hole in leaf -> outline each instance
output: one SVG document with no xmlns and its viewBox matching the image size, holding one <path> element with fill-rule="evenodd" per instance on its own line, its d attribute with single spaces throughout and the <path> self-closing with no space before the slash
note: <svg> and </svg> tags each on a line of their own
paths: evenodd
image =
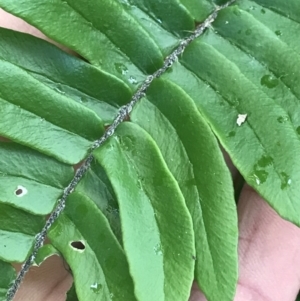
<svg viewBox="0 0 300 301">
<path fill-rule="evenodd" d="M 19 185 L 15 191 L 16 192 L 14 192 L 17 197 L 22 197 L 27 194 L 28 191 L 27 190 L 25 187 Z"/>
<path fill-rule="evenodd" d="M 17 195 L 21 195 L 23 192 L 23 190 L 21 189 L 17 189 L 19 190 L 16 190 L 15 194 Z"/>
<path fill-rule="evenodd" d="M 85 246 L 83 242 L 81 241 L 74 241 L 69 244 L 75 249 L 81 251 L 85 250 Z"/>
</svg>

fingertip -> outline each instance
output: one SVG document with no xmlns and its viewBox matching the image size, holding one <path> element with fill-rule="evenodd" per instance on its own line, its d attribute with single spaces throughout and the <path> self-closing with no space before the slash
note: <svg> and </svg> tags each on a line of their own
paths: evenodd
<svg viewBox="0 0 300 301">
<path fill-rule="evenodd" d="M 57 256 L 52 256 L 46 260 L 42 263 L 40 267 L 31 267 L 29 271 L 26 275 L 24 281 L 21 285 L 16 295 L 15 301 L 64 301 L 66 298 L 66 293 L 70 288 L 72 284 L 72 277 L 68 269 L 66 264 L 61 257 Z M 20 269 L 20 266 L 17 268 Z"/>
<path fill-rule="evenodd" d="M 239 265 L 240 273 L 236 301 L 260 300 L 265 301 L 295 301 L 299 286 L 300 248 L 300 229 L 291 223 L 282 219 L 253 189 L 246 185 L 243 190 L 238 204 L 239 226 Z"/>
</svg>

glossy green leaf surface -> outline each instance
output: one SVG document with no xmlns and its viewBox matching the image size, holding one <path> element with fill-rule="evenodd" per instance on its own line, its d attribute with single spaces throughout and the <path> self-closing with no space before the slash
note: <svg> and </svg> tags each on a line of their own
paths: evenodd
<svg viewBox="0 0 300 301">
<path fill-rule="evenodd" d="M 203 34 L 192 43 L 165 74 L 152 82 L 145 96 L 134 109 L 130 117 L 103 146 L 94 152 L 95 158 L 88 172 L 68 199 L 66 210 L 50 231 L 51 245 L 41 248 L 36 264 L 59 251 L 72 270 L 76 284 L 68 295 L 68 300 L 130 300 L 149 301 L 188 300 L 194 276 L 209 301 L 232 301 L 237 280 L 237 222 L 232 181 L 218 145 L 219 140 L 247 182 L 259 192 L 282 217 L 300 226 L 299 213 L 300 148 L 299 141 L 300 129 L 299 98 L 300 63 L 299 20 L 300 3 L 296 1 L 240 0 L 219 12 L 217 17 Z M 0 6 L 38 28 L 52 39 L 77 52 L 81 57 L 72 56 L 45 41 L 0 28 L 0 135 L 11 139 L 15 143 L 0 143 L 0 260 L 23 262 L 31 250 L 35 236 L 73 176 L 73 166 L 86 157 L 93 142 L 103 134 L 105 127 L 111 123 L 119 107 L 127 103 L 147 76 L 161 67 L 165 58 L 219 5 L 225 4 L 223 0 L 194 0 L 140 1 L 130 0 L 76 1 L 0 0 Z"/>
<path fill-rule="evenodd" d="M 164 159 L 179 185 L 193 220 L 196 243 L 196 271 L 195 276 L 205 294 L 213 300 L 224 298 L 232 299 L 234 297 L 237 278 L 237 218 L 230 173 L 224 161 L 221 151 L 213 134 L 203 118 L 199 113 L 191 98 L 178 87 L 164 78 L 156 81 L 150 88 L 147 94 L 148 98 L 154 107 L 144 100 L 138 105 L 131 115 L 131 120 L 146 129 L 154 138 L 163 155 Z M 164 134 L 158 129 L 165 128 Z"/>
<path fill-rule="evenodd" d="M 67 298 L 66 301 L 78 301 L 78 298 L 76 294 L 75 285 L 73 284 L 71 288 L 68 292 L 67 294 Z"/>
<path fill-rule="evenodd" d="M 0 58 L 28 72 L 32 77 L 53 90 L 53 95 L 61 97 L 63 95 L 91 109 L 106 123 L 111 123 L 112 119 L 116 113 L 116 107 L 124 104 L 129 101 L 131 94 L 130 88 L 124 83 L 115 77 L 103 72 L 75 57 L 68 54 L 56 47 L 40 39 L 2 28 L 0 28 L 1 43 L 0 48 Z M 32 55 L 32 48 L 34 48 L 34 58 Z"/>
<path fill-rule="evenodd" d="M 206 103 L 199 100 L 201 88 L 195 91 L 189 88 L 189 92 L 195 100 L 200 111 L 204 114 L 211 124 L 224 147 L 230 154 L 234 163 L 239 169 L 248 183 L 258 190 L 281 216 L 299 225 L 300 222 L 297 209 L 300 205 L 298 201 L 299 190 L 298 186 L 292 183 L 298 182 L 300 175 L 298 166 L 299 138 L 297 131 L 298 124 L 293 125 L 287 111 L 292 109 L 295 116 L 299 108 L 295 101 L 291 102 L 283 99 L 277 102 L 264 91 L 275 87 L 281 82 L 286 85 L 289 79 L 279 78 L 280 74 L 269 74 L 273 64 L 270 60 L 261 63 L 270 65 L 263 75 L 254 80 L 246 77 L 236 63 L 237 59 L 230 59 L 224 51 L 233 45 L 215 47 L 214 44 L 219 44 L 219 37 L 213 38 L 214 34 L 207 33 L 204 37 L 189 47 L 185 53 L 182 60 L 183 65 L 195 74 L 194 83 L 206 91 Z M 216 31 L 222 36 L 229 35 L 235 27 L 238 48 L 259 45 L 261 51 L 251 52 L 252 59 L 262 60 L 263 52 L 268 50 L 270 43 L 275 46 L 272 54 L 276 55 L 276 43 L 282 43 L 275 33 L 269 32 L 267 28 L 261 25 L 258 32 L 252 26 L 253 34 L 247 34 L 247 30 L 257 21 L 248 13 L 242 11 L 236 7 L 231 7 L 221 12 L 215 23 Z M 237 120 L 239 114 L 247 114 L 247 121 L 238 127 Z M 293 88 L 287 91 L 297 98 L 297 86 L 293 84 L 295 79 L 290 79 Z M 245 41 L 238 38 L 239 32 L 245 37 Z M 253 37 L 261 42 L 248 42 Z M 274 41 L 269 41 L 263 46 L 262 41 L 267 41 L 273 37 Z M 289 161 L 283 160 L 288 153 L 290 153 Z M 297 65 L 297 56 L 293 56 L 295 65 Z M 258 34 L 263 34 L 263 30 L 268 32 L 257 38 Z M 282 55 L 288 50 L 282 49 Z M 293 120 L 297 122 L 298 116 Z M 246 161 L 244 155 L 248 154 Z M 243 29 L 243 23 L 247 24 Z M 212 101 L 216 105 L 212 107 Z M 230 22 L 226 23 L 230 17 Z M 237 19 L 242 19 L 237 23 Z M 233 86 L 232 81 L 236 82 Z M 224 114 L 227 118 L 223 118 Z"/>
<path fill-rule="evenodd" d="M 47 244 L 45 245 L 44 245 L 40 248 L 36 257 L 34 261 L 34 265 L 39 266 L 46 260 L 50 257 L 56 255 L 54 256 L 59 256 L 61 255 L 57 249 L 51 244 Z"/>
<path fill-rule="evenodd" d="M 103 169 L 96 160 L 94 161 L 90 169 L 80 182 L 76 189 L 76 191 L 92 200 L 101 211 L 109 222 L 111 229 L 116 237 L 121 244 L 122 242 L 122 237 L 118 203 L 117 198 L 114 192 L 108 177 Z M 86 211 L 83 205 L 81 210 Z"/>
<path fill-rule="evenodd" d="M 136 125 L 129 123 L 122 123 L 119 128 L 116 135 L 104 146 L 95 152 L 96 159 L 101 163 L 110 179 L 119 203 L 120 215 L 122 222 L 123 243 L 130 267 L 130 272 L 134 280 L 136 297 L 140 300 L 183 300 L 188 298 L 193 278 L 194 261 L 193 257 L 195 253 L 192 222 L 184 203 L 184 199 L 176 182 L 167 168 L 156 145 L 149 135 Z M 173 230 L 166 232 L 166 227 Z M 180 280 L 176 275 L 181 275 Z"/>
<path fill-rule="evenodd" d="M 128 264 L 125 255 L 116 238 L 109 227 L 109 223 L 93 201 L 79 192 L 76 192 L 70 196 L 68 205 L 65 210 L 64 213 L 50 231 L 49 236 L 54 247 L 58 249 L 71 268 L 76 288 L 76 293 L 80 301 L 86 299 L 90 300 L 135 300 L 133 289 L 133 284 L 129 273 Z"/>
<path fill-rule="evenodd" d="M 15 278 L 16 274 L 14 268 L 8 263 L 1 261 L 0 262 L 0 272 L 1 270 L 0 277 L 0 300 L 5 300 L 6 293 L 11 281 Z"/>
<path fill-rule="evenodd" d="M 0 238 L 0 256 L 1 260 L 11 262 L 23 262 L 31 251 L 35 236 L 42 228 L 45 222 L 45 216 L 52 211 L 66 184 L 73 177 L 73 168 L 67 165 L 60 163 L 53 159 L 37 152 L 10 142 L 0 142 Z"/>
</svg>

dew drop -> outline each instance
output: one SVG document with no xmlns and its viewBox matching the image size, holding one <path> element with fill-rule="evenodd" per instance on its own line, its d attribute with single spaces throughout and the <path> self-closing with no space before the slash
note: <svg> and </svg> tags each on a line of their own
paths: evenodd
<svg viewBox="0 0 300 301">
<path fill-rule="evenodd" d="M 279 30 L 276 30 L 275 33 L 277 36 L 281 36 L 282 34 L 283 33 Z"/>
<path fill-rule="evenodd" d="M 290 119 L 286 116 L 281 116 L 277 118 L 277 121 L 280 123 L 284 123 L 288 121 Z"/>
<path fill-rule="evenodd" d="M 258 164 L 255 164 L 253 170 L 253 176 L 252 176 L 256 184 L 259 185 L 265 183 L 267 179 L 269 174 L 266 170 L 260 168 Z M 263 162 L 258 161 L 261 163 L 263 163 L 263 165 L 268 164 L 266 163 L 270 161 L 270 159 L 266 159 L 264 158 L 263 160 L 261 159 Z"/>
<path fill-rule="evenodd" d="M 88 102 L 88 98 L 83 96 L 83 97 L 80 98 L 80 102 L 83 103 L 87 103 Z"/>
<path fill-rule="evenodd" d="M 258 166 L 263 167 L 263 168 L 269 166 L 273 164 L 273 158 L 269 156 L 262 156 L 260 160 L 258 162 Z"/>
<path fill-rule="evenodd" d="M 128 73 L 128 69 L 127 68 L 124 64 L 120 63 L 116 63 L 114 64 L 116 69 L 119 74 L 126 75 Z"/>
<path fill-rule="evenodd" d="M 280 173 L 281 179 L 281 188 L 282 190 L 287 188 L 291 185 L 292 181 L 288 174 L 284 173 L 286 172 L 282 172 Z"/>
<path fill-rule="evenodd" d="M 137 81 L 135 77 L 131 76 L 129 78 L 129 82 L 132 84 L 137 84 Z"/>
<path fill-rule="evenodd" d="M 55 90 L 55 91 L 63 95 L 66 93 L 63 91 L 61 86 L 59 85 L 53 89 Z"/>
<path fill-rule="evenodd" d="M 92 284 L 91 285 L 90 287 L 93 292 L 98 293 L 101 291 L 102 287 L 102 285 L 96 282 Z"/>
<path fill-rule="evenodd" d="M 266 13 L 265 9 L 261 9 L 261 13 L 264 14 Z"/>
<path fill-rule="evenodd" d="M 268 176 L 268 172 L 267 172 L 264 170 L 256 170 L 256 171 L 254 175 L 255 181 L 257 185 L 259 185 L 265 182 L 266 182 Z"/>
<path fill-rule="evenodd" d="M 228 137 L 233 137 L 237 134 L 236 133 L 235 131 L 231 131 L 230 133 L 229 131 Z"/>
<path fill-rule="evenodd" d="M 155 254 L 160 256 L 163 255 L 162 248 L 160 244 L 156 244 L 158 245 L 154 246 L 154 250 Z"/>
<path fill-rule="evenodd" d="M 261 85 L 264 86 L 265 86 L 270 89 L 274 88 L 279 84 L 279 80 L 273 76 L 271 75 L 264 75 L 261 79 Z"/>
</svg>

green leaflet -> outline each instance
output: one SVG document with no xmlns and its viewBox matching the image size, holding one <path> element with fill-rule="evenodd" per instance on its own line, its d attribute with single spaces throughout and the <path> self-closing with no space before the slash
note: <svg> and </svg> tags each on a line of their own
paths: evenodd
<svg viewBox="0 0 300 301">
<path fill-rule="evenodd" d="M 206 297 L 212 300 L 232 300 L 235 294 L 235 284 L 237 280 L 237 218 L 230 173 L 224 162 L 223 156 L 215 138 L 190 98 L 177 86 L 167 80 L 163 79 L 156 80 L 150 88 L 147 94 L 148 98 L 157 108 L 153 107 L 145 99 L 137 106 L 131 115 L 131 120 L 144 128 L 152 135 L 161 151 L 168 166 L 179 185 L 185 199 L 193 220 L 196 243 L 196 272 L 195 276 Z M 163 134 L 159 129 L 165 128 Z"/>
<path fill-rule="evenodd" d="M 0 140 L 0 173 L 2 177 L 7 176 L 21 176 L 26 179 L 31 180 L 37 183 L 45 184 L 54 188 L 63 189 L 70 181 L 73 175 L 74 171 L 72 167 L 28 148 L 15 143 L 1 142 Z"/>
<path fill-rule="evenodd" d="M 299 225 L 299 217 L 297 212 L 299 189 L 294 183 L 298 181 L 300 174 L 298 167 L 299 139 L 297 133 L 292 125 L 284 108 L 295 104 L 284 105 L 280 106 L 259 87 L 250 81 L 231 60 L 227 59 L 219 47 L 219 51 L 207 43 L 204 37 L 189 47 L 183 56 L 182 63 L 199 78 L 209 84 L 217 94 L 201 83 L 202 89 L 206 91 L 207 99 L 211 96 L 215 103 L 213 107 L 211 101 L 204 102 L 199 99 L 199 91 L 195 93 L 198 97 L 194 96 L 197 105 L 212 125 L 220 140 L 247 181 L 261 193 L 279 213 L 283 217 Z M 231 33 L 235 20 L 248 13 L 240 11 L 235 6 L 223 11 L 215 24 L 216 29 L 223 35 Z M 247 114 L 247 120 L 241 127 L 236 124 L 238 114 Z M 240 26 L 248 22 L 255 21 L 249 14 L 242 19 Z M 277 36 L 273 33 L 274 45 L 280 42 Z M 263 58 L 264 50 L 261 43 L 261 50 L 258 56 Z M 284 158 L 288 152 L 292 152 L 288 162 Z M 294 87 L 292 91 L 295 97 L 298 89 Z M 267 29 L 262 26 L 261 32 Z M 289 78 L 280 80 L 287 82 Z M 249 154 L 245 162 L 245 154 Z M 230 23 L 225 24 L 230 17 Z M 269 49 L 266 43 L 264 49 Z M 190 88 L 188 93 L 194 93 Z M 262 35 L 259 40 L 264 41 Z M 271 70 L 273 65 L 269 62 Z M 266 39 L 271 35 L 265 35 Z M 237 82 L 233 86 L 232 82 Z M 294 106 L 294 110 L 299 109 Z"/>
<path fill-rule="evenodd" d="M 94 161 L 90 169 L 83 178 L 77 187 L 76 191 L 92 200 L 102 212 L 105 216 L 110 224 L 112 230 L 114 234 L 120 243 L 122 242 L 122 238 L 120 222 L 119 210 L 119 206 L 114 192 L 110 182 L 105 172 L 98 162 Z M 81 210 L 86 211 L 85 207 L 83 205 Z"/>
<path fill-rule="evenodd" d="M 0 112 L 1 122 L 0 135 L 13 139 L 18 142 L 29 146 L 36 149 L 40 149 L 45 153 L 69 163 L 78 163 L 85 155 L 91 141 L 95 139 L 103 132 L 103 123 L 93 112 L 63 95 L 52 93 L 52 89 L 30 76 L 28 72 L 4 60 L 0 60 L 0 67 L 2 71 L 0 78 L 1 89 L 0 94 Z M 73 121 L 79 118 L 83 118 L 89 121 L 85 124 Z M 53 141 L 59 141 L 64 140 L 64 147 L 59 143 L 53 143 Z M 10 116 L 18 116 L 17 122 Z M 19 126 L 23 123 L 26 123 L 26 127 Z M 20 85 L 19 81 L 26 84 Z M 34 129 L 39 128 L 38 132 Z"/>
<path fill-rule="evenodd" d="M 131 278 L 129 274 L 128 265 L 124 253 L 115 237 L 109 227 L 109 223 L 91 199 L 75 191 L 69 198 L 67 207 L 62 215 L 51 229 L 49 233 L 49 237 L 54 247 L 58 249 L 71 268 L 76 287 L 76 294 L 80 300 L 130 300 L 134 301 L 133 286 Z M 76 243 L 72 246 L 74 242 L 81 242 L 80 248 L 76 247 Z"/>
<path fill-rule="evenodd" d="M 73 175 L 73 168 L 41 154 L 13 143 L 7 142 L 0 142 L 0 238 L 0 256 L 1 260 L 11 262 L 23 262 L 31 251 L 35 236 L 43 228 L 45 221 L 45 215 L 49 214 L 53 209 L 67 182 L 70 181 Z"/>
<path fill-rule="evenodd" d="M 101 148 L 95 151 L 95 156 L 104 168 L 111 182 L 119 202 L 120 214 L 122 222 L 123 243 L 130 268 L 130 272 L 135 282 L 135 294 L 139 300 L 187 300 L 188 298 L 193 278 L 194 259 L 195 251 L 192 223 L 178 185 L 167 168 L 156 145 L 149 135 L 136 125 L 129 123 L 122 123 L 118 129 L 116 134 Z"/>
<path fill-rule="evenodd" d="M 0 277 L 0 300 L 3 301 L 5 300 L 6 293 L 11 281 L 15 278 L 16 274 L 14 269 L 11 264 L 1 261 L 0 262 L 0 272 L 1 270 Z"/>
<path fill-rule="evenodd" d="M 59 256 L 61 255 L 57 249 L 52 245 L 51 244 L 48 244 L 44 245 L 40 248 L 36 257 L 34 261 L 34 265 L 37 266 L 39 266 L 46 260 L 50 257 L 54 255 Z"/>
<path fill-rule="evenodd" d="M 77 1 L 74 8 L 66 1 L 57 0 L 53 2 L 45 1 L 39 1 L 26 0 L 21 3 L 6 1 L 1 1 L 0 6 L 4 8 L 34 24 L 35 26 L 39 27 L 49 36 L 74 50 L 95 65 L 125 80 L 133 86 L 145 78 L 141 71 L 134 65 L 130 61 L 124 53 L 103 33 L 102 33 L 98 27 L 105 28 L 106 24 L 98 18 L 96 27 L 94 27 L 92 21 L 86 16 L 86 12 L 83 12 L 76 7 L 81 3 Z M 106 4 L 116 6 L 116 10 L 120 12 L 120 5 L 115 1 L 106 1 L 104 2 L 94 1 L 89 3 L 89 7 L 92 7 L 92 11 L 97 12 L 93 6 L 97 7 Z M 152 46 L 156 54 L 156 60 L 162 61 L 159 49 L 151 41 L 146 43 Z M 131 22 L 118 22 L 118 26 L 126 24 L 132 26 Z M 151 60 L 142 65 L 147 68 L 150 64 Z M 126 12 L 125 19 L 132 20 L 130 16 Z M 136 49 L 132 48 L 130 54 Z M 105 31 L 109 30 L 108 24 Z M 108 21 L 110 23 L 115 19 L 112 19 Z M 119 34 L 123 31 L 121 27 Z M 26 10 L 21 8 L 26 6 Z M 99 13 L 94 15 L 99 17 Z M 139 32 L 144 32 L 142 28 Z M 128 47 L 124 41 L 126 49 Z M 58 14 L 62 17 L 57 18 Z M 128 29 L 127 36 L 130 31 Z M 145 40 L 145 36 L 141 39 Z M 29 6 L 32 9 L 28 10 Z"/>
<path fill-rule="evenodd" d="M 265 0 L 255 0 L 256 3 L 262 5 L 262 6 L 270 9 L 286 17 L 299 23 L 300 22 L 300 18 L 298 13 L 299 9 L 299 2 L 296 0 L 291 0 L 287 2 L 283 2 L 279 0 L 275 0 L 270 3 L 269 1 Z"/>
<path fill-rule="evenodd" d="M 60 97 L 63 95 L 93 110 L 106 124 L 110 124 L 116 113 L 116 106 L 123 105 L 129 101 L 131 94 L 130 88 L 120 80 L 104 72 L 99 72 L 99 70 L 79 59 L 66 53 L 55 46 L 43 40 L 27 35 L 2 28 L 0 28 L 1 43 L 0 48 L 0 60 L 7 61 L 16 66 L 26 71 L 33 77 L 53 90 L 53 95 Z M 34 48 L 34 56 L 32 56 L 32 48 Z"/>
<path fill-rule="evenodd" d="M 103 272 L 99 264 L 91 247 L 84 241 L 82 236 L 70 219 L 63 214 L 62 214 L 57 222 L 53 226 L 49 232 L 49 237 L 54 245 L 63 255 L 66 261 L 70 263 L 70 267 L 73 271 L 73 276 L 75 283 L 79 280 L 82 285 L 78 287 L 78 293 L 79 299 L 87 298 L 90 300 L 111 300 L 110 298 L 108 289 Z M 71 244 L 73 242 L 80 242 L 80 247 L 84 245 L 84 250 L 73 248 Z M 93 282 L 88 281 L 93 278 Z"/>
<path fill-rule="evenodd" d="M 157 3 L 156 1 L 140 0 L 129 0 L 130 4 L 137 6 L 141 10 L 150 15 L 161 26 L 168 31 L 173 33 L 177 36 L 187 36 L 190 31 L 194 30 L 194 21 L 192 17 L 186 8 L 177 0 L 171 0 L 161 1 L 161 3 Z M 176 18 L 170 18 L 170 16 L 176 16 Z M 188 0 L 184 2 L 189 2 Z"/>
<path fill-rule="evenodd" d="M 67 294 L 67 298 L 66 301 L 79 301 L 76 294 L 75 285 L 73 284 L 71 288 L 68 292 Z"/>
<path fill-rule="evenodd" d="M 208 15 L 213 11 L 214 7 L 214 5 L 211 0 L 205 1 L 207 0 L 180 0 L 181 3 L 189 10 L 190 14 L 192 14 L 194 18 L 197 22 L 203 22 Z"/>
<path fill-rule="evenodd" d="M 0 229 L 0 241 L 1 239 L 0 260 L 11 262 L 24 262 L 27 257 L 30 253 L 34 242 L 35 236 L 23 233 L 17 232 L 13 232 Z"/>
<path fill-rule="evenodd" d="M 4 204 L 8 204 L 14 207 L 19 208 L 27 212 L 38 215 L 45 215 L 50 213 L 53 209 L 63 189 L 71 179 L 74 173 L 73 168 L 64 164 L 60 163 L 53 159 L 21 146 L 14 143 L 0 142 L 0 201 Z"/>
</svg>

